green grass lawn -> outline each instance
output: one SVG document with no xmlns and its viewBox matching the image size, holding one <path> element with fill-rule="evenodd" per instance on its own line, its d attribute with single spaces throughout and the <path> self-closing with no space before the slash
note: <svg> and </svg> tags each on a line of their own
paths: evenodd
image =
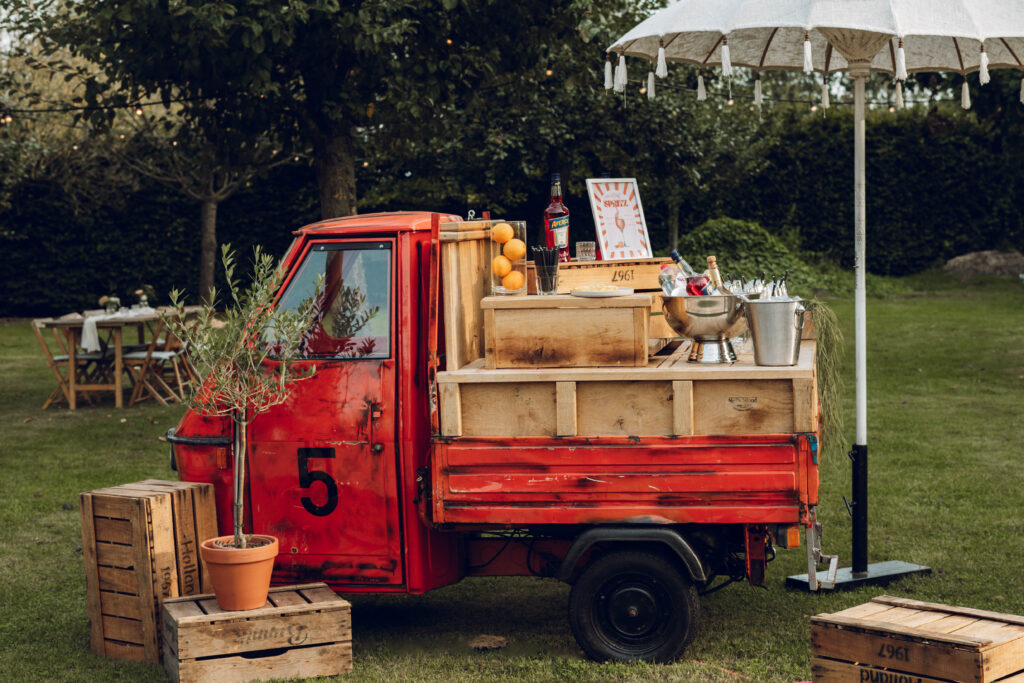
<svg viewBox="0 0 1024 683">
<path fill-rule="evenodd" d="M 934 575 L 845 593 L 814 595 L 784 590 L 784 576 L 805 571 L 803 549 L 781 551 L 769 570 L 769 591 L 738 584 L 702 599 L 702 627 L 682 662 L 672 665 L 595 665 L 581 657 L 565 619 L 568 588 L 550 579 L 475 579 L 420 597 L 353 597 L 355 672 L 343 680 L 619 680 L 794 681 L 810 679 L 809 615 L 846 608 L 882 593 L 1024 614 L 1024 448 L 1024 287 L 1014 280 L 983 280 L 953 287 L 933 276 L 909 280 L 913 294 L 869 300 L 870 560 L 906 560 L 931 566 Z M 93 656 L 89 650 L 77 493 L 150 477 L 171 478 L 166 447 L 156 439 L 178 420 L 182 408 L 147 405 L 120 411 L 107 404 L 75 411 L 38 409 L 55 384 L 26 322 L 0 323 L 0 671 L 4 680 L 160 680 L 161 669 Z M 825 551 L 841 553 L 843 566 L 849 566 L 850 521 L 841 497 L 849 493 L 850 463 L 842 457 L 822 463 L 820 515 L 825 523 Z M 853 440 L 852 300 L 833 301 L 848 338 L 845 407 Z M 507 636 L 509 648 L 487 653 L 473 652 L 467 641 L 479 634 Z"/>
</svg>

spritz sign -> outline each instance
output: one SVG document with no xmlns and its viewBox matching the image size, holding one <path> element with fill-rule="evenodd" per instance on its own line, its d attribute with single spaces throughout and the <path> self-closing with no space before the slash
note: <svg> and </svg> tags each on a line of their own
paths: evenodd
<svg viewBox="0 0 1024 683">
<path fill-rule="evenodd" d="M 652 257 L 652 253 L 636 179 L 602 179 L 587 179 L 588 195 L 592 209 L 602 260 L 629 260 Z"/>
</svg>

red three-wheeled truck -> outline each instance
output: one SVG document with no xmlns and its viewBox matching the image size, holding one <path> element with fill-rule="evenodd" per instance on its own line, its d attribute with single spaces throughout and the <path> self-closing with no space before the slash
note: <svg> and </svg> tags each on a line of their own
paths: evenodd
<svg viewBox="0 0 1024 683">
<path fill-rule="evenodd" d="M 744 579 L 762 586 L 775 547 L 799 546 L 801 526 L 806 530 L 810 582 L 821 553 L 816 519 L 819 421 L 812 341 L 805 341 L 798 366 L 780 368 L 756 367 L 747 356 L 725 365 L 688 364 L 684 346 L 659 316 L 657 261 L 564 263 L 564 281 L 627 280 L 640 292 L 613 307 L 571 297 L 519 297 L 518 308 L 498 305 L 489 295 L 490 223 L 425 212 L 405 212 L 330 219 L 300 229 L 283 260 L 287 273 L 276 306 L 295 307 L 322 281 L 325 301 L 311 325 L 304 355 L 317 368 L 313 377 L 298 383 L 288 401 L 254 420 L 249 431 L 246 529 L 278 537 L 275 583 L 325 581 L 341 593 L 422 593 L 472 576 L 527 575 L 556 578 L 571 584 L 568 622 L 589 658 L 667 661 L 679 656 L 693 636 L 698 620 L 698 594 L 717 581 Z M 183 480 L 214 484 L 220 533 L 232 532 L 232 422 L 188 412 L 168 434 L 172 459 Z M 639 351 L 616 364 L 587 361 L 620 344 L 621 328 Z M 500 354 L 517 343 L 537 353 Z M 540 314 L 528 305 L 543 298 L 545 307 Z"/>
</svg>

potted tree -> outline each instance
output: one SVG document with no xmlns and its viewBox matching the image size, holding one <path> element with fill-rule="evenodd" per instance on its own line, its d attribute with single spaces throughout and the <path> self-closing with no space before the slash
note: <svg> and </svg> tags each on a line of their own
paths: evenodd
<svg viewBox="0 0 1024 683">
<path fill-rule="evenodd" d="M 295 310 L 275 310 L 274 302 L 284 274 L 271 255 L 255 248 L 252 282 L 244 288 L 235 275 L 235 256 L 227 244 L 221 250 L 227 285 L 226 309 L 219 314 L 215 309 L 217 299 L 215 289 L 201 309 L 186 311 L 180 291 L 174 290 L 170 295 L 175 314 L 165 317 L 165 325 L 184 345 L 201 381 L 191 385 L 185 399 L 190 408 L 201 415 L 230 417 L 233 427 L 233 535 L 204 540 L 199 551 L 209 573 L 220 608 L 233 611 L 259 608 L 265 604 L 279 541 L 274 536 L 243 533 L 244 497 L 248 426 L 256 416 L 285 401 L 296 383 L 313 375 L 315 366 L 296 363 L 321 286 L 318 282 L 312 296 Z"/>
</svg>

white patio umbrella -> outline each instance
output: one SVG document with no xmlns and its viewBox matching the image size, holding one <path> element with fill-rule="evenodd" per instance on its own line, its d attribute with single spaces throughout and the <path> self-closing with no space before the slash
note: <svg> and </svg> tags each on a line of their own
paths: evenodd
<svg viewBox="0 0 1024 683">
<path fill-rule="evenodd" d="M 627 81 L 626 57 L 640 57 L 652 65 L 648 90 L 653 90 L 654 75 L 667 76 L 667 60 L 721 68 L 723 76 L 730 76 L 734 66 L 828 73 L 846 70 L 854 81 L 855 119 L 855 161 L 854 178 L 856 418 L 853 489 L 853 565 L 850 580 L 871 580 L 873 573 L 890 576 L 901 572 L 896 563 L 867 566 L 867 431 L 865 256 L 866 216 L 865 149 L 865 82 L 872 71 L 890 73 L 900 82 L 914 71 L 951 71 L 963 74 L 962 105 L 971 106 L 966 74 L 978 70 L 981 85 L 989 81 L 988 69 L 1002 67 L 1024 70 L 1024 0 L 679 0 L 643 21 L 609 47 L 604 86 L 622 91 Z M 755 82 L 755 101 L 760 99 L 760 79 Z M 814 587 L 813 567 L 809 567 L 809 586 Z M 612 71 L 612 54 L 618 55 L 617 66 Z M 1024 79 L 1020 99 L 1024 104 Z"/>
</svg>

